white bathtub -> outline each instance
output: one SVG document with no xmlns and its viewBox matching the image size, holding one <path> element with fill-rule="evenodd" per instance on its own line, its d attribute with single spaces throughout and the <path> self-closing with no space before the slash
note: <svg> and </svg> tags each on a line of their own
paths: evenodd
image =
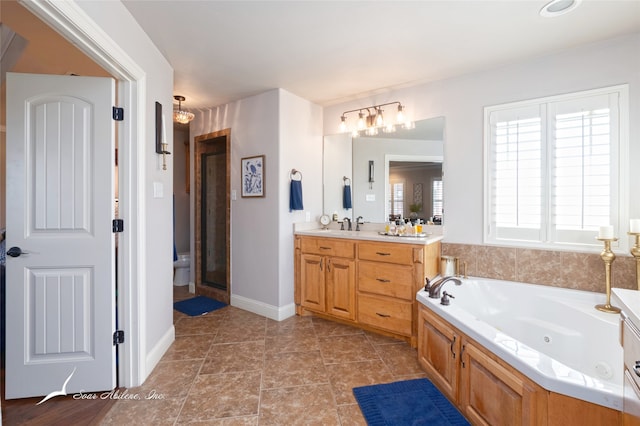
<svg viewBox="0 0 640 426">
<path fill-rule="evenodd" d="M 623 367 L 622 349 L 619 340 L 619 315 L 600 312 L 593 307 L 606 302 L 604 294 L 529 284 L 479 278 L 462 279 L 462 286 L 456 286 L 452 281 L 445 284 L 443 290 L 455 297 L 448 306 L 440 305 L 440 299 L 430 299 L 424 289 L 417 293 L 417 301 L 434 311 L 453 325 L 547 390 L 622 411 Z"/>
</svg>

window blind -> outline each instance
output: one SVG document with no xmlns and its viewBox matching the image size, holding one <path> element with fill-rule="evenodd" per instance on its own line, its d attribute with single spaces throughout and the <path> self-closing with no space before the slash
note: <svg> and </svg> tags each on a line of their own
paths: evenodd
<svg viewBox="0 0 640 426">
<path fill-rule="evenodd" d="M 554 244 L 600 244 L 594 239 L 599 226 L 608 224 L 617 225 L 619 178 L 617 171 L 619 160 L 619 92 L 615 89 L 603 94 L 603 90 L 518 103 L 513 105 L 488 108 L 485 112 L 488 130 L 484 153 L 488 163 L 485 179 L 488 197 L 486 201 L 488 223 L 487 238 L 494 241 L 516 240 Z"/>
<path fill-rule="evenodd" d="M 390 192 L 391 196 L 389 202 L 390 203 L 389 208 L 390 215 L 404 217 L 404 182 L 399 181 L 395 182 L 390 182 Z"/>
<path fill-rule="evenodd" d="M 443 185 L 441 179 L 434 179 L 432 182 L 432 211 L 434 216 L 443 216 Z"/>
</svg>

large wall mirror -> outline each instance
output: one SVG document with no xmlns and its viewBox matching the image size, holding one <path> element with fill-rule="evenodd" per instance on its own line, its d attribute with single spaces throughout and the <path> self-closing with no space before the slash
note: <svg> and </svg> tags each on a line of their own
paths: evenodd
<svg viewBox="0 0 640 426">
<path fill-rule="evenodd" d="M 442 165 L 444 158 L 444 137 L 445 121 L 444 116 L 416 121 L 413 129 L 401 130 L 391 134 L 381 133 L 375 136 L 358 137 L 352 138 L 349 133 L 324 136 L 323 171 L 323 212 L 330 215 L 337 214 L 341 221 L 345 216 L 352 220 L 361 216 L 364 221 L 380 223 L 387 221 L 391 215 L 400 215 L 404 217 L 417 217 L 423 219 L 442 218 L 443 189 L 442 180 Z M 344 201 L 344 184 L 351 185 L 352 209 L 345 209 Z"/>
</svg>

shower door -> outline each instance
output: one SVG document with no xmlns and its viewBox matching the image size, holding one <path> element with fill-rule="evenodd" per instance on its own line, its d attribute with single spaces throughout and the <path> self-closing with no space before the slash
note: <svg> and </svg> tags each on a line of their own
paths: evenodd
<svg viewBox="0 0 640 426">
<path fill-rule="evenodd" d="M 229 299 L 230 232 L 229 227 L 230 223 L 229 182 L 229 135 L 223 131 L 201 136 L 195 138 L 196 146 L 196 253 L 196 289 L 198 294 L 203 294 L 228 303 Z"/>
</svg>

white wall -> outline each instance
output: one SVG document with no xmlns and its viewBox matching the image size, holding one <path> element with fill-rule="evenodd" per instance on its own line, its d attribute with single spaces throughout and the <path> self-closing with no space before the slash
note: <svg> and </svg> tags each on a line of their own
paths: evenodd
<svg viewBox="0 0 640 426">
<path fill-rule="evenodd" d="M 281 258 L 279 264 L 279 281 L 278 306 L 289 306 L 288 313 L 292 313 L 294 308 L 293 260 L 294 255 L 292 230 L 294 222 L 303 222 L 307 220 L 307 211 L 311 221 L 318 221 L 322 208 L 322 146 L 322 108 L 286 91 L 280 89 L 280 156 L 279 183 L 281 198 L 279 204 L 279 251 Z M 294 168 L 302 173 L 303 204 L 304 210 L 289 212 L 290 172 Z"/>
<path fill-rule="evenodd" d="M 304 212 L 289 212 L 289 173 L 293 167 L 303 172 L 303 200 L 306 209 L 320 210 L 322 205 L 321 194 L 313 188 L 321 187 L 322 178 L 321 169 L 322 141 L 321 133 L 322 113 L 320 108 L 281 89 L 275 89 L 264 93 L 222 106 L 197 112 L 190 126 L 192 150 L 194 137 L 227 128 L 231 128 L 231 188 L 237 192 L 237 200 L 231 202 L 231 304 L 276 319 L 281 319 L 294 314 L 293 299 L 293 241 L 292 236 L 293 222 L 304 220 Z M 241 198 L 240 162 L 242 158 L 265 154 L 265 198 Z M 191 200 L 192 210 L 194 197 L 192 192 Z M 192 235 L 196 232 L 192 224 Z"/>
<path fill-rule="evenodd" d="M 172 68 L 121 2 L 92 2 L 78 1 L 78 5 L 110 39 L 104 43 L 121 50 L 145 72 L 144 84 L 138 87 L 146 98 L 144 109 L 138 111 L 138 126 L 142 126 L 142 131 L 131 135 L 136 145 L 131 151 L 137 162 L 130 172 L 132 179 L 130 188 L 124 188 L 120 183 L 120 212 L 125 222 L 125 234 L 121 237 L 126 239 L 128 235 L 136 234 L 138 245 L 131 248 L 137 258 L 137 273 L 135 287 L 138 291 L 133 307 L 139 314 L 138 323 L 132 324 L 142 337 L 140 359 L 136 360 L 139 364 L 141 380 L 146 378 L 171 342 L 174 336 L 172 308 L 173 303 L 172 268 L 172 214 L 173 168 L 172 157 L 168 156 L 167 170 L 162 170 L 161 157 L 155 153 L 155 101 L 160 102 L 170 124 L 172 110 L 173 72 Z M 154 184 L 163 188 L 163 197 L 156 198 L 153 193 Z M 170 130 L 167 135 L 169 150 L 173 150 L 173 136 Z M 128 200 L 122 198 L 123 191 L 138 196 Z M 143 139 L 137 139 L 136 135 L 144 135 Z M 125 146 L 118 149 L 125 151 Z M 121 161 L 119 168 L 124 167 Z"/>
<path fill-rule="evenodd" d="M 324 134 L 332 134 L 342 111 L 362 106 L 397 100 L 403 103 L 414 120 L 442 116 L 446 118 L 444 165 L 444 197 L 446 221 L 445 241 L 455 243 L 481 244 L 483 237 L 482 227 L 483 213 L 483 110 L 485 106 L 626 83 L 630 86 L 630 102 L 629 155 L 630 184 L 629 217 L 640 217 L 640 197 L 637 190 L 640 177 L 640 102 L 640 33 L 603 42 L 587 45 L 495 69 L 404 89 L 325 108 Z"/>
</svg>

